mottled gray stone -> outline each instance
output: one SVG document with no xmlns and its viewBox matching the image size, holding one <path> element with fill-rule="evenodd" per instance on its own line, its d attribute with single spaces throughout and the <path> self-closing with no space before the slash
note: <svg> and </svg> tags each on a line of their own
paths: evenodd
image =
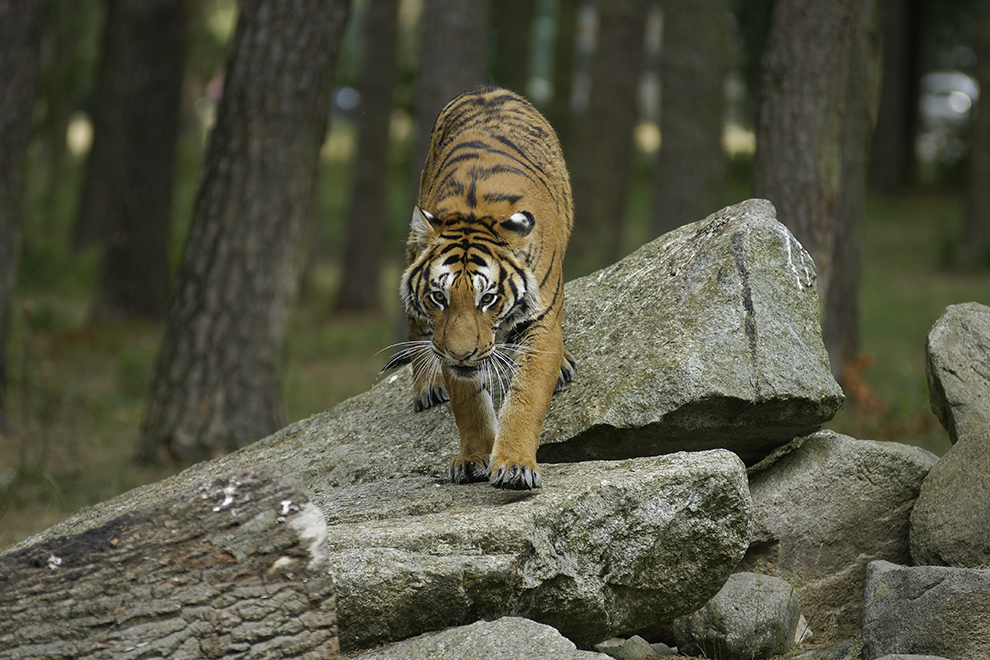
<svg viewBox="0 0 990 660">
<path fill-rule="evenodd" d="M 862 631 L 864 643 L 863 660 L 873 660 L 889 654 L 910 654 L 944 656 L 953 660 L 985 660 L 990 657 L 990 617 L 987 612 L 990 601 L 990 571 L 984 570 L 926 566 L 905 567 L 882 561 L 873 561 L 868 568 L 864 589 Z"/>
<path fill-rule="evenodd" d="M 751 546 L 739 569 L 768 573 L 783 578 L 797 589 L 803 612 L 815 630 L 817 640 L 830 643 L 858 635 L 862 586 L 867 564 L 874 558 L 906 563 L 910 561 L 908 541 L 911 511 L 922 483 L 937 458 L 923 449 L 896 443 L 859 440 L 829 431 L 822 431 L 783 448 L 749 477 L 754 506 L 754 525 Z"/>
<path fill-rule="evenodd" d="M 468 625 L 426 634 L 381 648 L 345 656 L 346 660 L 518 660 L 522 658 L 529 660 L 608 660 L 608 656 L 600 653 L 577 650 L 576 646 L 552 627 L 519 617 L 504 617 L 493 621 L 481 621 Z"/>
<path fill-rule="evenodd" d="M 331 570 L 337 590 L 341 645 L 345 651 L 374 646 L 429 631 L 512 614 L 550 624 L 581 647 L 696 609 L 718 591 L 746 550 L 749 529 L 750 503 L 743 464 L 730 451 L 713 450 L 615 462 L 593 462 L 546 466 L 552 481 L 539 493 L 500 492 L 482 484 L 455 487 L 431 478 L 409 478 L 313 492 L 313 499 L 327 515 Z"/>
<path fill-rule="evenodd" d="M 990 426 L 971 433 L 951 447 L 932 468 L 922 485 L 918 498 L 911 515 L 910 546 L 912 562 L 919 565 L 938 565 L 968 568 L 990 568 L 990 448 Z"/>
<path fill-rule="evenodd" d="M 962 438 L 990 427 L 990 307 L 973 302 L 949 306 L 929 331 L 926 344 L 928 386 L 932 410 L 949 433 L 951 442 L 955 443 Z"/>
<path fill-rule="evenodd" d="M 698 610 L 673 620 L 673 632 L 680 653 L 733 660 L 748 660 L 787 653 L 792 647 L 801 612 L 794 589 L 785 581 L 775 577 L 750 573 L 738 573 L 732 575 L 716 596 Z"/>
</svg>

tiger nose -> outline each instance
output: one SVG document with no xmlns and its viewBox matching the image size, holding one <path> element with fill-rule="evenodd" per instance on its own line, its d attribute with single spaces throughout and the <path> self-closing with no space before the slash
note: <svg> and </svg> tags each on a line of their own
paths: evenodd
<svg viewBox="0 0 990 660">
<path fill-rule="evenodd" d="M 459 353 L 456 351 L 449 348 L 447 350 L 448 355 L 454 360 L 463 362 L 472 356 L 476 351 L 473 349 L 468 352 L 464 353 Z"/>
</svg>

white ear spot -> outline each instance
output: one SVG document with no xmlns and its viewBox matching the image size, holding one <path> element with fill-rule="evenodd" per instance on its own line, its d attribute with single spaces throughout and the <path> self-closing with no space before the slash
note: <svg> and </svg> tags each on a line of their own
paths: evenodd
<svg viewBox="0 0 990 660">
<path fill-rule="evenodd" d="M 519 211 L 510 216 L 508 219 L 502 222 L 503 227 L 520 235 L 525 236 L 532 232 L 535 226 L 535 220 L 532 214 L 527 211 Z"/>
<path fill-rule="evenodd" d="M 437 227 L 438 218 L 417 206 L 414 207 L 410 224 L 411 235 L 418 244 L 422 246 L 426 244 L 431 234 Z"/>
</svg>

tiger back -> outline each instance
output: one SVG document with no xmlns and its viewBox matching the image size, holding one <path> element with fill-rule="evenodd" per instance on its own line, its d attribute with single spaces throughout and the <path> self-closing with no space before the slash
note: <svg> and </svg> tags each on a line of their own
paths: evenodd
<svg viewBox="0 0 990 660">
<path fill-rule="evenodd" d="M 575 360 L 563 347 L 561 327 L 563 311 L 563 258 L 574 220 L 570 180 L 556 134 L 544 117 L 524 98 L 503 88 L 481 87 L 454 98 L 440 113 L 432 131 L 430 148 L 421 177 L 418 204 L 414 209 L 407 246 L 407 266 L 399 289 L 410 321 L 408 354 L 414 369 L 414 404 L 417 411 L 450 399 L 461 440 L 461 453 L 451 464 L 450 477 L 456 483 L 486 480 L 500 488 L 527 489 L 542 486 L 536 455 L 540 431 L 553 392 L 574 377 Z M 501 389 L 501 409 L 496 413 L 492 393 Z"/>
</svg>

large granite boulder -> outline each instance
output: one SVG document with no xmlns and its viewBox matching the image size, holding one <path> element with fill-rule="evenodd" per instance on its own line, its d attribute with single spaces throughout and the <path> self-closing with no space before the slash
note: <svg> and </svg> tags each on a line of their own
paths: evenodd
<svg viewBox="0 0 990 660">
<path fill-rule="evenodd" d="M 934 565 L 973 568 L 990 568 L 990 457 L 990 424 L 980 429 L 972 429 L 946 452 L 933 467 L 922 484 L 918 498 L 911 515 L 910 540 L 911 559 L 917 565 Z"/>
<path fill-rule="evenodd" d="M 433 478 L 414 477 L 312 492 L 327 518 L 330 570 L 336 585 L 342 650 L 364 648 L 478 620 L 517 614 L 553 626 L 581 647 L 695 610 L 717 593 L 743 555 L 748 544 L 750 505 L 745 469 L 736 455 L 723 449 L 613 462 L 592 462 L 547 466 L 548 484 L 540 493 L 500 492 L 483 484 L 455 487 Z"/>
<path fill-rule="evenodd" d="M 985 660 L 990 657 L 990 618 L 987 613 L 990 600 L 990 570 L 965 569 L 927 566 L 906 567 L 876 560 L 869 565 L 864 588 L 862 630 L 864 643 L 863 660 L 873 660 L 889 654 L 909 654 L 930 655 L 961 660 Z"/>
<path fill-rule="evenodd" d="M 907 564 L 910 560 L 908 541 L 911 511 L 922 483 L 937 458 L 923 449 L 900 444 L 859 440 L 829 431 L 823 431 L 806 438 L 799 439 L 757 467 L 749 477 L 754 505 L 752 542 L 740 569 L 781 577 L 796 588 L 802 611 L 814 629 L 816 641 L 836 641 L 859 634 L 861 597 L 866 567 L 874 558 Z"/>
<path fill-rule="evenodd" d="M 927 372 L 931 405 L 933 411 L 948 431 L 952 444 L 971 433 L 975 433 L 990 427 L 990 307 L 973 302 L 949 306 L 930 330 L 926 341 Z"/>
</svg>

